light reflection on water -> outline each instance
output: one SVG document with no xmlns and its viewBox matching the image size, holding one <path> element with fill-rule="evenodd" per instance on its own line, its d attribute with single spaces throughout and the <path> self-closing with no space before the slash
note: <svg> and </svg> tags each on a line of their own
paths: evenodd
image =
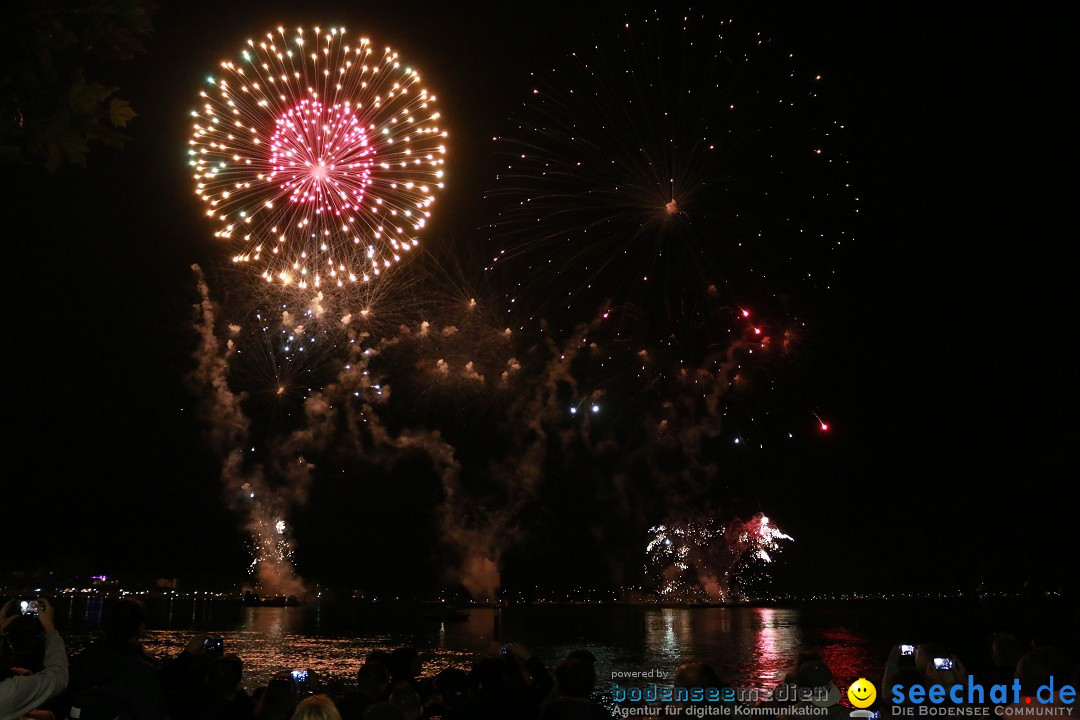
<svg viewBox="0 0 1080 720">
<path fill-rule="evenodd" d="M 708 661 L 729 682 L 761 689 L 774 687 L 790 668 L 803 642 L 803 634 L 799 626 L 799 610 L 767 608 L 666 608 L 647 612 L 644 645 L 648 665 L 669 671 L 689 659 Z"/>
<path fill-rule="evenodd" d="M 179 599 L 149 606 L 150 628 L 143 644 L 154 656 L 165 657 L 180 653 L 194 633 L 209 632 L 224 636 L 227 649 L 245 659 L 245 682 L 250 688 L 265 683 L 274 671 L 304 668 L 315 670 L 333 691 L 351 682 L 364 657 L 372 651 L 412 645 L 421 651 L 426 676 L 448 667 L 468 668 L 479 656 L 508 641 L 520 642 L 552 668 L 572 649 L 585 646 L 597 656 L 598 690 L 608 688 L 612 671 L 660 669 L 670 673 L 681 663 L 692 659 L 710 662 L 724 679 L 743 687 L 772 688 L 792 665 L 801 646 L 810 645 L 820 650 L 839 682 L 879 674 L 880 658 L 867 639 L 835 617 L 807 617 L 804 610 L 779 608 L 664 608 L 637 606 L 516 606 L 500 609 L 472 608 L 463 622 L 445 622 L 425 617 L 431 613 L 431 606 L 377 606 L 340 603 L 291 608 L 243 607 L 202 600 Z M 101 606 L 98 601 L 75 600 L 66 612 L 72 649 L 86 645 L 90 631 L 100 624 Z"/>
<path fill-rule="evenodd" d="M 477 626 L 484 626 L 483 615 L 487 615 L 486 627 L 491 628 L 491 610 L 482 610 L 463 625 L 474 629 L 448 643 L 446 623 L 433 622 L 431 627 L 436 629 L 434 636 L 397 623 L 383 632 L 368 631 L 352 636 L 334 632 L 327 634 L 321 632 L 321 608 L 316 607 L 312 614 L 301 608 L 245 607 L 235 629 L 210 624 L 204 631 L 223 635 L 228 652 L 237 654 L 244 660 L 246 681 L 249 686 L 263 685 L 276 670 L 313 669 L 320 679 L 332 687 L 340 688 L 352 680 L 366 655 L 375 650 L 389 651 L 397 647 L 414 646 L 421 650 L 424 661 L 424 675 L 434 674 L 447 667 L 468 668 L 478 655 L 490 643 L 469 643 L 470 639 L 479 639 L 484 635 Z M 149 630 L 143 642 L 145 648 L 156 657 L 168 657 L 181 652 L 192 636 L 192 629 Z M 466 645 L 466 650 L 453 645 Z"/>
</svg>

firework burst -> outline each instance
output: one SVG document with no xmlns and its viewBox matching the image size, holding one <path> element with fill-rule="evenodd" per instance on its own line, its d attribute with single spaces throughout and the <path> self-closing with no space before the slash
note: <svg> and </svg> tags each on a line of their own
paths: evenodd
<svg viewBox="0 0 1080 720">
<path fill-rule="evenodd" d="M 659 517 L 678 517 L 725 491 L 722 469 L 727 458 L 773 427 L 746 399 L 770 389 L 801 329 L 786 296 L 822 286 L 818 254 L 845 238 L 823 207 L 842 197 L 829 170 L 843 162 L 830 143 L 836 125 L 815 123 L 801 107 L 813 104 L 816 79 L 799 74 L 788 55 L 764 38 L 738 36 L 699 17 L 668 21 L 657 17 L 623 32 L 619 46 L 572 58 L 573 69 L 540 81 L 515 140 L 494 201 L 506 201 L 492 234 L 502 246 L 494 264 L 464 243 L 416 243 L 442 179 L 445 136 L 433 100 L 389 49 L 380 61 L 366 41 L 350 46 L 342 31 L 269 35 L 208 83 L 190 147 L 198 194 L 242 269 L 255 267 L 266 282 L 235 282 L 217 323 L 206 287 L 201 308 L 199 368 L 226 484 L 248 516 L 256 569 L 277 587 L 293 576 L 289 535 L 276 524 L 305 503 L 311 483 L 412 474 L 411 490 L 438 482 L 443 532 L 470 590 L 492 597 L 504 549 L 528 536 L 522 522 L 534 506 L 596 507 L 594 536 L 623 538 L 627 564 L 641 568 L 640 533 Z M 645 571 L 669 600 L 738 601 L 788 538 L 761 515 L 747 521 L 702 517 L 653 527 Z M 382 483 L 368 482 L 350 490 L 360 503 L 375 498 Z"/>
<path fill-rule="evenodd" d="M 748 520 L 721 521 L 714 517 L 706 517 L 650 527 L 650 539 L 646 548 L 646 572 L 658 587 L 661 597 L 672 600 L 688 600 L 729 602 L 747 600 L 746 588 L 763 566 L 769 564 L 782 548 L 779 542 L 793 540 L 761 513 Z"/>
<path fill-rule="evenodd" d="M 349 38 L 344 28 L 278 31 L 249 42 L 239 59 L 222 61 L 219 75 L 209 76 L 193 118 L 189 152 L 197 196 L 206 204 L 206 215 L 216 226 L 215 236 L 230 243 L 233 262 L 251 265 L 266 282 L 320 290 L 367 282 L 386 272 L 419 244 L 418 236 L 430 219 L 435 192 L 443 187 L 446 132 L 440 125 L 436 97 L 420 85 L 420 75 L 389 48 L 378 51 L 367 38 Z"/>
<path fill-rule="evenodd" d="M 640 325 L 645 334 L 667 334 L 688 317 L 701 318 L 709 294 L 731 305 L 752 304 L 761 311 L 779 306 L 777 299 L 800 289 L 825 287 L 829 283 L 831 252 L 846 237 L 831 206 L 848 201 L 846 188 L 833 171 L 845 164 L 836 147 L 841 124 L 822 118 L 817 97 L 820 77 L 799 68 L 792 55 L 764 35 L 742 32 L 731 21 L 658 11 L 639 22 L 626 22 L 616 37 L 600 37 L 593 48 L 574 54 L 550 71 L 536 74 L 533 92 L 517 117 L 517 128 L 496 140 L 505 160 L 495 189 L 489 194 L 500 214 L 490 233 L 499 248 L 492 263 L 516 278 L 516 303 L 591 313 L 603 302 L 637 305 L 652 321 Z"/>
</svg>

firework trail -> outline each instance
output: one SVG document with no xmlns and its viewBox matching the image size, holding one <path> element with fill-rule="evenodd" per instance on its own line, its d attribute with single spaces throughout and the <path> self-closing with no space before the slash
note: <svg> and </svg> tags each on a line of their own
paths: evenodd
<svg viewBox="0 0 1080 720">
<path fill-rule="evenodd" d="M 543 316 L 549 335 L 567 339 L 585 318 L 604 313 L 604 328 L 589 335 L 589 350 L 571 371 L 583 391 L 571 413 L 596 420 L 586 395 L 602 396 L 605 417 L 620 410 L 640 420 L 615 429 L 607 419 L 598 422 L 609 434 L 595 449 L 613 441 L 651 468 L 656 482 L 677 491 L 676 504 L 712 489 L 726 458 L 713 448 L 721 439 L 729 446 L 764 448 L 763 440 L 789 436 L 809 425 L 810 409 L 792 411 L 770 401 L 807 331 L 798 300 L 829 289 L 837 250 L 851 238 L 847 229 L 857 202 L 844 178 L 843 129 L 819 98 L 823 78 L 801 67 L 792 53 L 770 38 L 707 12 L 656 11 L 597 38 L 595 44 L 535 75 L 534 89 L 515 117 L 516 128 L 494 140 L 505 161 L 488 201 L 499 216 L 487 229 L 497 250 L 486 266 L 507 285 L 513 325 L 532 329 Z M 613 479 L 629 491 L 648 492 L 630 469 L 613 467 Z"/>
<path fill-rule="evenodd" d="M 593 533 L 620 541 L 618 527 L 648 527 L 665 508 L 706 499 L 714 489 L 723 456 L 712 442 L 724 428 L 723 400 L 754 350 L 766 354 L 749 318 L 744 318 L 740 338 L 715 349 L 700 366 L 684 364 L 671 373 L 661 354 L 650 354 L 620 340 L 616 310 L 604 310 L 562 339 L 515 332 L 496 325 L 498 300 L 457 276 L 440 285 L 435 279 L 444 265 L 431 264 L 421 300 L 383 326 L 308 317 L 304 333 L 319 333 L 309 352 L 330 347 L 319 369 L 301 363 L 304 374 L 316 374 L 298 398 L 272 392 L 281 375 L 236 376 L 250 367 L 237 362 L 249 351 L 262 356 L 263 325 L 253 333 L 236 324 L 219 321 L 205 281 L 198 275 L 201 304 L 197 379 L 215 448 L 223 458 L 223 479 L 233 507 L 246 514 L 262 586 L 281 589 L 292 578 L 291 549 L 281 524 L 305 499 L 322 466 L 328 473 L 361 461 L 360 482 L 382 478 L 411 456 L 423 455 L 442 490 L 436 511 L 440 536 L 451 558 L 444 581 L 462 584 L 476 598 L 493 599 L 501 585 L 502 557 L 508 549 L 536 539 L 520 518 L 542 506 L 573 500 L 607 509 L 593 519 Z M 272 336 L 294 344 L 296 317 L 274 319 Z M 251 416 L 276 403 L 296 405 L 293 415 L 252 422 Z M 552 498 L 548 480 L 555 475 L 580 487 L 563 497 Z M 278 359 L 286 370 L 299 360 Z M 260 397 L 250 389 L 267 385 Z"/>
<path fill-rule="evenodd" d="M 264 325 L 251 334 L 235 323 L 218 330 L 218 313 L 200 269 L 194 267 L 201 300 L 195 327 L 199 336 L 193 385 L 203 398 L 202 408 L 214 448 L 222 458 L 222 475 L 230 506 L 246 515 L 246 528 L 252 537 L 253 569 L 262 590 L 275 594 L 298 594 L 303 591 L 292 564 L 292 552 L 284 517 L 305 500 L 316 468 L 306 457 L 326 457 L 339 466 L 343 458 L 360 458 L 380 470 L 391 468 L 411 452 L 425 455 L 442 484 L 445 498 L 440 512 L 444 539 L 457 554 L 460 570 L 445 579 L 462 582 L 475 597 L 493 599 L 499 584 L 497 565 L 503 541 L 490 517 L 478 518 L 474 499 L 459 487 L 460 466 L 453 447 L 435 431 L 407 429 L 395 433 L 379 417 L 392 398 L 391 389 L 371 368 L 372 361 L 407 344 L 425 349 L 432 342 L 454 339 L 460 344 L 469 343 L 469 325 L 434 327 L 427 321 L 398 325 L 379 338 L 360 328 L 364 319 L 321 323 L 304 313 L 326 345 L 336 325 L 335 347 L 348 348 L 340 363 L 329 362 L 303 396 L 297 417 L 255 429 L 244 404 L 253 405 L 251 399 L 231 387 L 244 381 L 230 375 L 230 365 L 247 350 L 262 358 L 261 338 L 267 333 Z M 270 358 L 276 358 L 274 383 L 280 382 L 280 367 L 295 365 L 286 346 L 269 348 Z M 485 383 L 468 361 L 453 370 L 462 380 Z M 287 317 L 271 335 L 287 334 L 282 342 L 294 343 L 298 332 Z M 451 370 L 444 360 L 441 370 L 435 370 L 430 380 L 446 386 Z M 254 461 L 255 446 L 265 449 L 263 462 Z"/>
<path fill-rule="evenodd" d="M 218 227 L 214 235 L 235 248 L 233 262 L 251 264 L 265 281 L 306 289 L 330 289 L 367 281 L 385 272 L 418 245 L 418 235 L 429 220 L 435 191 L 443 187 L 446 131 L 439 126 L 436 97 L 421 86 L 419 73 L 389 48 L 377 51 L 368 38 L 350 38 L 343 28 L 315 29 L 278 30 L 258 41 L 250 40 L 238 59 L 222 61 L 219 75 L 209 76 L 193 118 L 189 152 L 197 196 L 206 204 L 206 216 Z"/>
<path fill-rule="evenodd" d="M 519 519 L 537 506 L 553 503 L 546 481 L 555 474 L 594 491 L 592 495 L 570 494 L 585 503 L 610 509 L 594 519 L 596 535 L 611 535 L 618 526 L 648 528 L 666 508 L 707 498 L 714 489 L 724 456 L 712 441 L 724 431 L 723 401 L 749 360 L 769 354 L 751 319 L 740 313 L 740 337 L 712 350 L 699 365 L 681 364 L 673 369 L 662 351 L 647 352 L 621 340 L 617 310 L 606 309 L 562 338 L 516 332 L 498 326 L 497 299 L 453 272 L 440 284 L 444 263 L 417 264 L 426 292 L 412 293 L 422 298 L 381 326 L 306 316 L 304 334 L 319 333 L 299 368 L 311 378 L 298 399 L 273 392 L 285 370 L 301 361 L 280 358 L 272 376 L 259 369 L 252 377 L 236 377 L 246 352 L 263 356 L 263 326 L 251 334 L 237 324 L 225 323 L 219 339 L 206 283 L 199 278 L 205 311 L 200 322 L 200 376 L 217 449 L 226 459 L 223 475 L 244 509 L 259 509 L 258 519 L 250 523 L 260 564 L 281 556 L 273 528 L 303 499 L 322 466 L 330 472 L 359 459 L 369 475 L 385 474 L 411 454 L 425 456 L 443 491 L 437 509 L 442 538 L 453 558 L 446 581 L 462 583 L 477 598 L 493 598 L 500 585 L 502 557 L 507 549 L 533 539 Z M 296 317 L 274 318 L 272 334 L 288 349 L 297 337 Z M 251 413 L 283 403 L 296 405 L 293 416 L 253 423 Z M 322 345 L 329 347 L 324 363 L 314 371 L 308 363 Z M 251 491 L 268 504 L 251 503 Z"/>
<path fill-rule="evenodd" d="M 195 352 L 196 366 L 190 378 L 194 390 L 201 398 L 200 411 L 209 428 L 208 434 L 215 452 L 222 458 L 222 478 L 226 499 L 230 507 L 246 516 L 245 525 L 251 537 L 253 560 L 251 569 L 261 587 L 273 595 L 301 595 L 304 588 L 295 571 L 287 528 L 282 516 L 289 500 L 302 501 L 309 470 L 301 457 L 286 472 L 290 488 L 287 494 L 271 489 L 261 465 L 248 461 L 244 454 L 250 440 L 251 426 L 242 406 L 243 397 L 233 392 L 229 383 L 230 362 L 236 351 L 234 337 L 241 331 L 237 325 L 228 326 L 225 331 L 231 336 L 223 343 L 219 340 L 217 328 L 217 311 L 201 268 L 193 265 L 199 297 L 194 325 L 199 341 Z"/>
<path fill-rule="evenodd" d="M 433 516 L 448 559 L 446 581 L 462 583 L 476 599 L 497 597 L 507 551 L 558 533 L 601 547 L 609 579 L 634 583 L 641 531 L 653 528 L 646 571 L 667 598 L 736 600 L 787 538 L 762 516 L 743 522 L 706 517 L 671 523 L 723 493 L 726 507 L 738 507 L 737 489 L 725 484 L 724 465 L 753 427 L 732 404 L 773 386 L 803 328 L 785 304 L 789 293 L 819 286 L 820 268 L 800 262 L 814 248 L 835 247 L 843 237 L 817 210 L 837 199 L 834 186 L 813 179 L 836 158 L 825 125 L 800 133 L 790 104 L 813 98 L 787 65 L 754 51 L 736 55 L 713 44 L 652 48 L 641 42 L 656 26 L 629 32 L 614 64 L 579 57 L 576 72 L 545 84 L 513 144 L 516 153 L 492 198 L 510 201 L 491 233 L 504 247 L 494 264 L 451 242 L 412 251 L 441 181 L 444 131 L 435 124 L 434 101 L 392 54 L 350 67 L 347 54 L 367 56 L 370 43 L 348 48 L 342 32 L 316 33 L 314 60 L 281 31 L 209 83 L 190 147 L 198 191 L 223 238 L 238 248 L 234 261 L 256 266 L 265 282 L 224 282 L 224 316 L 201 275 L 197 382 L 231 506 L 246 516 L 261 583 L 278 589 L 296 583 L 287 520 L 315 484 L 337 479 L 373 486 L 421 457 L 427 464 L 409 482 L 438 487 Z M 739 116 L 715 103 L 752 96 L 758 64 L 767 69 L 766 93 Z M 589 518 L 582 527 L 565 527 L 566 515 Z M 394 263 L 407 252 L 416 257 L 404 269 Z M 778 87 L 787 101 L 771 107 Z M 579 96 L 598 109 L 584 113 Z"/>
<path fill-rule="evenodd" d="M 335 414 L 319 389 L 341 365 L 333 358 L 339 343 L 356 342 L 354 328 L 385 329 L 394 317 L 384 294 L 367 281 L 392 275 L 395 264 L 417 247 L 419 234 L 430 219 L 435 192 L 443 187 L 446 131 L 440 127 L 436 97 L 420 85 L 420 75 L 389 48 L 377 51 L 367 38 L 349 38 L 343 28 L 288 32 L 281 28 L 248 45 L 237 59 L 222 62 L 219 76 L 209 76 L 193 118 L 189 152 L 196 190 L 219 237 L 234 248 L 233 262 L 253 267 L 273 290 L 233 293 L 248 299 L 232 304 L 226 340 L 219 341 L 214 308 L 202 271 L 197 271 L 202 304 L 197 326 L 200 339 L 194 383 L 204 396 L 203 407 L 215 448 L 222 458 L 223 476 L 230 505 L 245 514 L 252 539 L 254 566 L 263 588 L 275 592 L 298 589 L 284 514 L 306 499 L 314 468 L 301 453 L 319 451 Z M 230 372 L 230 363 L 239 365 L 239 375 Z"/>
</svg>

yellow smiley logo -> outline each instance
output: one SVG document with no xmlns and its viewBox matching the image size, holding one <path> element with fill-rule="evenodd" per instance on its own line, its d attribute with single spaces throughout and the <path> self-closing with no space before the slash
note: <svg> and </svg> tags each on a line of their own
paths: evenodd
<svg viewBox="0 0 1080 720">
<path fill-rule="evenodd" d="M 860 678 L 850 685 L 848 691 L 848 699 L 853 706 L 860 709 L 869 707 L 876 700 L 876 687 L 870 682 L 864 678 Z"/>
</svg>

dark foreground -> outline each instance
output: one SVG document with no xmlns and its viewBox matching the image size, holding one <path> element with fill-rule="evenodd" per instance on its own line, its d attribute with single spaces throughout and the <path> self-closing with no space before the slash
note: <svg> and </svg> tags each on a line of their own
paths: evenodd
<svg viewBox="0 0 1080 720">
<path fill-rule="evenodd" d="M 911 684 L 1011 681 L 1020 673 L 1018 692 L 1035 694 L 1045 674 L 1075 685 L 1078 651 L 1076 617 L 1064 601 L 985 604 L 960 600 L 852 602 L 781 607 L 675 608 L 615 605 L 467 608 L 452 612 L 426 605 L 314 604 L 301 607 L 244 607 L 207 600 L 154 600 L 147 603 L 144 629 L 128 627 L 128 640 L 116 638 L 117 603 L 83 597 L 57 601 L 56 622 L 73 658 L 69 688 L 42 704 L 64 718 L 72 704 L 99 702 L 108 716 L 110 699 L 86 698 L 87 687 L 107 685 L 109 673 L 136 673 L 144 690 L 136 717 L 290 718 L 302 697 L 327 693 L 346 717 L 472 718 L 550 718 L 643 715 L 650 712 L 694 716 L 698 705 L 724 713 L 739 705 L 795 716 L 801 712 L 848 716 L 846 688 L 863 676 L 880 687 L 875 711 L 893 711 L 882 683 L 898 676 Z M 952 670 L 930 669 L 935 657 L 953 661 Z M 793 690 L 780 700 L 768 693 L 781 684 Z M 919 647 L 911 657 L 898 654 L 901 643 Z M 0 719 L 11 716 L 0 691 Z M 709 688 L 731 688 L 727 695 L 706 692 Z M 112 641 L 97 638 L 112 627 Z M 813 697 L 800 700 L 800 688 Z"/>
</svg>

